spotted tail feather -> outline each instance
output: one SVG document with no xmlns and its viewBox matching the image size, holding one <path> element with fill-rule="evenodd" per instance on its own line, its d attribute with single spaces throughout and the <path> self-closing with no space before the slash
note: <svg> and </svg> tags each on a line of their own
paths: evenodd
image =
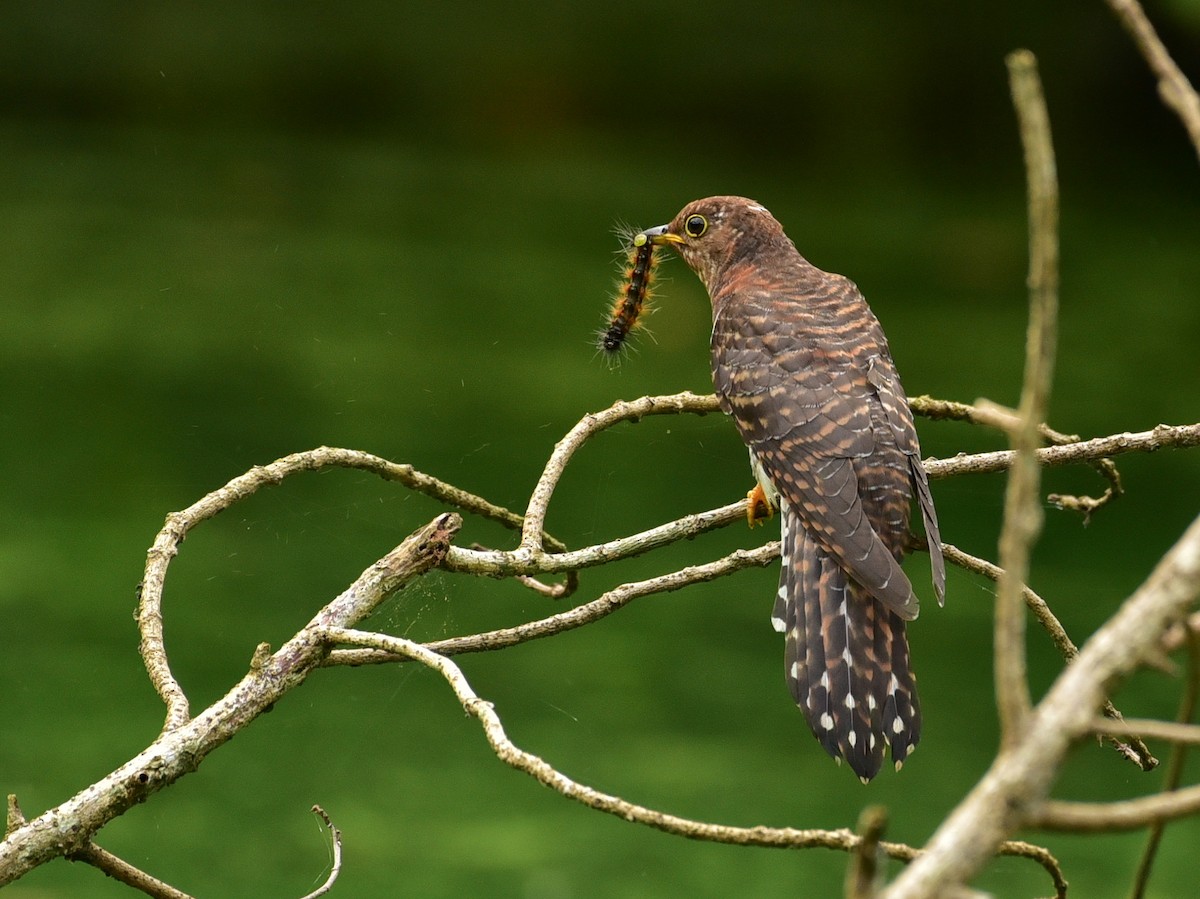
<svg viewBox="0 0 1200 899">
<path fill-rule="evenodd" d="M 836 761 L 844 758 L 863 782 L 871 780 L 881 768 L 885 745 L 890 745 L 893 760 L 899 767 L 920 739 L 920 715 L 909 657 L 904 621 L 851 581 L 835 561 L 805 529 L 784 501 L 781 505 L 783 565 L 772 624 L 785 635 L 785 677 L 794 700 L 803 711 L 814 736 Z"/>
</svg>

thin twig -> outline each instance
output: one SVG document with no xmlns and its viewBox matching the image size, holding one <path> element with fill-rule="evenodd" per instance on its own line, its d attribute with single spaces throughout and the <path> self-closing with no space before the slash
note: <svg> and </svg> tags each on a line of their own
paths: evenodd
<svg viewBox="0 0 1200 899">
<path fill-rule="evenodd" d="M 478 550 L 455 546 L 448 555 L 444 567 L 450 571 L 495 577 L 505 577 L 517 575 L 537 575 L 575 571 L 633 557 L 681 540 L 690 539 L 703 533 L 745 519 L 746 499 L 722 507 L 690 515 L 629 536 L 567 552 L 551 553 L 520 548 L 514 551 Z"/>
<path fill-rule="evenodd" d="M 429 650 L 448 656 L 467 653 L 492 651 L 551 636 L 595 622 L 620 609 L 637 598 L 678 590 L 693 584 L 714 580 L 749 567 L 767 565 L 779 558 L 779 542 L 774 541 L 754 549 L 736 551 L 714 562 L 688 567 L 650 579 L 617 586 L 592 601 L 555 615 L 507 628 L 439 640 L 424 644 Z M 398 656 L 373 649 L 340 649 L 330 652 L 322 664 L 326 666 L 393 663 L 407 660 L 408 656 Z"/>
<path fill-rule="evenodd" d="M 1078 655 L 1078 649 L 1048 605 L 1037 593 L 1023 584 L 1022 595 L 1026 605 L 1049 636 L 1067 664 L 1072 663 Z M 1129 742 L 1119 740 L 1110 733 L 1104 733 L 1102 738 L 1109 741 L 1117 752 L 1144 771 L 1153 770 L 1158 764 L 1158 760 L 1150 751 L 1136 731 L 1122 729 L 1114 732 L 1129 734 L 1131 738 Z M 984 576 L 995 582 L 1000 579 L 1003 570 L 987 560 L 971 555 L 952 545 L 943 544 L 943 553 L 946 560 L 964 569 Z M 1109 718 L 1114 719 L 1119 727 L 1124 717 L 1107 698 L 1102 712 Z"/>
<path fill-rule="evenodd" d="M 1200 97 L 1187 78 L 1171 57 L 1137 0 L 1105 0 L 1132 38 L 1158 80 L 1158 91 L 1164 103 L 1176 113 L 1186 130 L 1196 153 L 1200 157 Z"/>
<path fill-rule="evenodd" d="M 1190 638 L 1188 645 L 1189 671 L 1175 721 L 1181 727 L 1187 727 L 1200 732 L 1200 728 L 1188 727 L 1194 716 L 1200 691 L 1200 636 L 1189 631 Z M 1165 829 L 1165 822 L 1160 820 L 1151 824 L 1144 850 L 1134 880 L 1130 899 L 1142 899 L 1145 895 L 1151 873 Z M 1188 752 L 1188 741 L 1178 741 L 1172 746 L 1164 775 L 1163 791 L 1168 793 L 1179 789 Z"/>
<path fill-rule="evenodd" d="M 332 862 L 330 871 L 325 881 L 315 890 L 306 895 L 301 899 L 315 899 L 326 894 L 331 890 L 340 874 L 342 863 L 342 837 L 340 829 L 335 826 L 330 817 L 320 805 L 313 804 L 312 811 L 319 816 L 324 823 L 330 834 L 332 854 Z"/>
<path fill-rule="evenodd" d="M 1040 470 L 1036 455 L 1039 423 L 1044 420 L 1053 373 L 1057 326 L 1058 236 L 1057 180 L 1047 112 L 1033 53 L 1019 50 L 1006 58 L 1024 148 L 1029 200 L 1029 278 L 1030 308 L 1023 387 L 1017 415 L 1019 420 L 1009 433 L 1017 457 L 1008 481 L 999 547 L 1000 562 L 1003 572 L 998 582 L 995 622 L 995 664 L 997 701 L 1003 746 L 1012 746 L 1022 735 L 1031 706 L 1025 668 L 1025 620 L 1022 607 L 1022 588 L 1028 576 L 1030 551 L 1042 526 L 1042 512 L 1038 497 Z"/>
<path fill-rule="evenodd" d="M 629 821 L 687 838 L 728 844 L 780 848 L 823 848 L 851 852 L 858 846 L 861 838 L 848 829 L 831 830 L 733 826 L 702 822 L 673 815 L 635 804 L 572 780 L 541 758 L 517 747 L 509 738 L 492 704 L 477 695 L 461 670 L 451 659 L 423 645 L 400 637 L 343 628 L 322 628 L 318 634 L 330 644 L 348 644 L 366 647 L 393 656 L 407 657 L 437 672 L 447 683 L 466 712 L 478 720 L 493 751 L 501 761 L 527 774 L 564 796 L 589 807 Z M 1055 883 L 1058 896 L 1065 896 L 1066 883 L 1056 860 L 1046 849 L 1018 841 L 1006 841 L 996 849 L 998 854 L 1029 858 L 1044 866 Z M 905 844 L 880 841 L 880 850 L 891 859 L 910 861 L 920 856 L 920 850 Z"/>
<path fill-rule="evenodd" d="M 882 877 L 881 853 L 878 849 L 888 822 L 887 807 L 872 804 L 864 808 L 860 814 L 856 829 L 861 838 L 859 844 L 851 854 L 846 880 L 845 893 L 846 899 L 874 899 Z"/>
<path fill-rule="evenodd" d="M 1200 725 L 1163 721 L 1155 719 L 1125 718 L 1114 720 L 1106 718 L 1098 718 L 1088 727 L 1091 732 L 1100 735 L 1126 735 L 1135 733 L 1152 740 L 1161 740 L 1174 743 L 1193 745 L 1200 745 Z"/>
<path fill-rule="evenodd" d="M 915 414 L 934 420 L 959 420 L 1007 431 L 1016 421 L 1015 416 L 1007 414 L 995 407 L 979 406 L 922 395 L 910 399 L 910 405 Z M 1052 493 L 1047 496 L 1047 501 L 1061 509 L 1081 512 L 1086 526 L 1097 511 L 1124 494 L 1124 490 L 1119 471 L 1111 458 L 1098 458 L 1089 463 L 1109 484 L 1100 497 L 1078 496 Z M 1078 443 L 1083 439 L 1078 435 L 1063 434 L 1042 422 L 1038 429 L 1041 436 L 1050 444 L 1059 445 Z"/>
<path fill-rule="evenodd" d="M 1103 458 L 1134 452 L 1153 452 L 1163 448 L 1187 448 L 1200 446 L 1200 423 L 1178 426 L 1161 424 L 1150 430 L 1135 433 L 1125 432 L 1064 445 L 1039 448 L 1036 454 L 1038 463 L 1044 467 L 1088 463 Z M 950 458 L 925 460 L 924 465 L 931 479 L 939 479 L 968 474 L 981 474 L 1008 471 L 1012 466 L 1015 455 L 1012 450 L 969 454 L 961 454 Z"/>
<path fill-rule="evenodd" d="M 69 860 L 83 862 L 97 868 L 107 876 L 156 899 L 193 899 L 190 895 L 152 876 L 89 840 L 81 849 L 68 855 Z"/>
</svg>

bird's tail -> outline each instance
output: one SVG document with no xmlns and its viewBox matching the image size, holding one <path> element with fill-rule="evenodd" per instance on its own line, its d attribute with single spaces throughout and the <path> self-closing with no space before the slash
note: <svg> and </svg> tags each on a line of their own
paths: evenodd
<svg viewBox="0 0 1200 899">
<path fill-rule="evenodd" d="M 785 674 L 793 698 L 804 713 L 813 734 L 835 760 L 844 759 L 865 784 L 880 770 L 886 744 L 891 746 L 891 756 L 898 769 L 920 739 L 920 711 L 911 667 L 904 621 L 850 579 L 833 558 L 808 533 L 785 503 L 781 509 L 783 569 L 772 623 L 786 635 Z"/>
</svg>

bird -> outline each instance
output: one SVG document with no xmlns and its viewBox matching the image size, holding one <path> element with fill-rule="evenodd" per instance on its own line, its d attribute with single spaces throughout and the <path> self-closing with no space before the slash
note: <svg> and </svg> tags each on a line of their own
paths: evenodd
<svg viewBox="0 0 1200 899">
<path fill-rule="evenodd" d="M 756 485 L 750 492 L 747 516 L 751 524 L 780 510 L 781 573 L 772 616 L 773 627 L 785 636 L 785 679 L 813 734 L 835 762 L 843 759 L 864 784 L 880 771 L 887 745 L 897 771 L 920 741 L 921 716 L 905 625 L 917 617 L 920 602 L 899 563 L 914 541 L 909 530 L 912 501 L 919 505 L 929 550 L 934 591 L 940 606 L 944 604 L 945 574 L 937 516 L 910 409 L 882 328 L 854 282 L 809 264 L 763 204 L 738 196 L 716 196 L 690 202 L 667 224 L 645 230 L 634 241 L 672 249 L 699 276 L 712 302 L 711 371 L 720 409 L 731 417 L 748 451 Z"/>
</svg>

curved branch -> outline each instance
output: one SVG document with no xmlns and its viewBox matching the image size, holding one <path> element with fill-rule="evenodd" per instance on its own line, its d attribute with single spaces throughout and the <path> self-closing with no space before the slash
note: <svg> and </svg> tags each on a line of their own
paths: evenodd
<svg viewBox="0 0 1200 899">
<path fill-rule="evenodd" d="M 863 840 L 847 828 L 832 830 L 734 826 L 709 823 L 684 818 L 635 804 L 572 780 L 541 758 L 517 747 L 508 736 L 492 704 L 477 695 L 459 667 L 447 657 L 423 645 L 400 637 L 329 626 L 320 630 L 319 635 L 331 644 L 345 643 L 366 647 L 389 655 L 409 658 L 437 672 L 448 684 L 465 711 L 480 722 L 490 746 L 499 759 L 566 797 L 592 808 L 636 823 L 686 838 L 737 845 L 782 848 L 822 848 L 853 852 Z M 1047 869 L 1055 883 L 1058 896 L 1064 896 L 1066 885 L 1056 861 L 1046 849 L 1011 840 L 996 848 L 999 854 L 1031 858 Z M 906 861 L 919 857 L 921 851 L 905 844 L 879 841 L 879 849 L 890 858 Z"/>
<path fill-rule="evenodd" d="M 702 415 L 717 411 L 719 407 L 715 395 L 700 396 L 687 391 L 672 395 L 641 398 L 633 401 L 616 403 L 604 411 L 587 415 L 556 445 L 533 491 L 526 511 L 520 547 L 526 554 L 537 554 L 543 549 L 541 536 L 549 503 L 566 466 L 577 449 L 597 433 L 623 421 L 637 421 L 648 415 L 689 413 Z"/>
<path fill-rule="evenodd" d="M 141 636 L 139 649 L 151 681 L 167 708 L 164 732 L 180 726 L 190 719 L 188 699 L 170 668 L 163 637 L 162 596 L 168 568 L 183 541 L 192 529 L 266 486 L 276 485 L 295 473 L 339 467 L 369 471 L 385 479 L 397 481 L 412 489 L 513 529 L 520 529 L 523 518 L 481 498 L 416 470 L 410 465 L 394 463 L 362 451 L 324 446 L 283 457 L 265 466 L 256 466 L 179 512 L 170 513 L 148 552 L 144 575 L 138 591 L 139 601 L 136 618 Z M 543 535 L 544 541 L 557 549 L 565 549 L 565 545 L 549 535 Z"/>
<path fill-rule="evenodd" d="M 312 810 L 323 822 L 330 834 L 332 857 L 331 869 L 325 881 L 315 890 L 307 894 L 301 899 L 316 899 L 330 892 L 339 877 L 342 865 L 342 835 L 340 830 L 333 822 L 330 817 L 320 805 L 313 805 Z"/>
</svg>

